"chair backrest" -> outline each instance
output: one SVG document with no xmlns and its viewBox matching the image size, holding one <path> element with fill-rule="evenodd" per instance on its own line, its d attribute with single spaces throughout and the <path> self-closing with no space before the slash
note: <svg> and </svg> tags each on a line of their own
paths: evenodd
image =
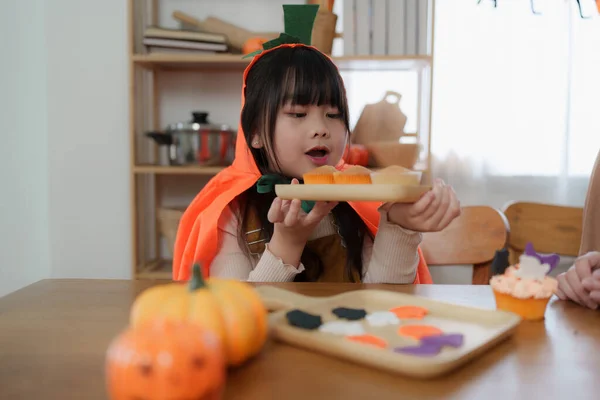
<svg viewBox="0 0 600 400">
<path fill-rule="evenodd" d="M 424 257 L 428 264 L 432 266 L 445 265 L 474 265 L 473 284 L 485 284 L 489 282 L 490 267 L 497 250 L 503 249 L 507 244 L 509 233 L 509 226 L 506 218 L 500 210 L 487 206 L 467 206 L 462 208 L 461 216 L 457 217 L 444 231 L 424 233 L 421 247 Z"/>
<path fill-rule="evenodd" d="M 542 253 L 555 253 L 567 256 L 578 256 L 582 233 L 583 208 L 531 202 L 510 202 L 503 209 L 510 226 L 510 234 L 508 244 L 511 264 L 517 262 L 527 243 L 531 241 L 536 251 Z"/>
</svg>

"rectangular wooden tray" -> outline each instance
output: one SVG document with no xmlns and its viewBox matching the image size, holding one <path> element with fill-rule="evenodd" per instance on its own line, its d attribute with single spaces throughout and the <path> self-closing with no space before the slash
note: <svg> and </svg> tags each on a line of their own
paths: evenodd
<svg viewBox="0 0 600 400">
<path fill-rule="evenodd" d="M 451 304 L 417 296 L 382 290 L 357 290 L 330 297 L 309 297 L 271 286 L 265 285 L 256 288 L 267 308 L 275 311 L 270 314 L 271 334 L 274 339 L 295 346 L 382 370 L 418 378 L 431 378 L 451 372 L 509 337 L 520 323 L 521 318 L 515 314 L 503 311 L 489 310 Z M 331 311 L 338 307 L 344 307 L 365 309 L 368 313 L 376 311 L 385 311 L 401 305 L 419 306 L 428 309 L 429 313 L 423 320 L 404 320 L 397 326 L 372 327 L 363 318 L 362 323 L 367 332 L 385 339 L 389 344 L 387 349 L 380 348 L 347 340 L 342 336 L 317 330 L 306 330 L 289 324 L 285 314 L 292 309 L 299 309 L 308 313 L 321 315 L 323 322 L 339 320 Z M 417 345 L 416 340 L 400 336 L 397 332 L 398 327 L 406 324 L 424 324 L 436 326 L 446 333 L 460 333 L 464 335 L 464 344 L 458 348 L 444 347 L 437 356 L 423 357 L 396 353 L 391 350 L 395 347 Z"/>
<path fill-rule="evenodd" d="M 324 201 L 365 201 L 411 203 L 416 202 L 423 194 L 431 189 L 431 186 L 425 185 L 414 185 L 416 186 L 393 184 L 299 184 L 295 185 L 287 184 L 277 184 L 275 188 L 276 195 L 282 199 L 287 200 L 297 199 L 301 200 Z"/>
</svg>

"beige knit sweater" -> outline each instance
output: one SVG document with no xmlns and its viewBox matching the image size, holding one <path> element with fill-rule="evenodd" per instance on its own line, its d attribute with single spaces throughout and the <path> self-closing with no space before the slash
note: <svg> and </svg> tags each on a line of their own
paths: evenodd
<svg viewBox="0 0 600 400">
<path fill-rule="evenodd" d="M 422 239 L 422 233 L 407 230 L 388 221 L 386 212 L 380 209 L 380 225 L 374 241 L 366 237 L 363 248 L 363 283 L 412 283 L 415 278 L 419 260 L 418 247 Z M 218 253 L 211 264 L 211 276 L 257 282 L 280 282 L 293 281 L 296 275 L 302 272 L 304 267 L 301 263 L 298 267 L 285 264 L 268 250 L 268 243 L 263 254 L 258 257 L 248 257 L 238 243 L 238 226 L 241 220 L 237 208 L 231 204 L 223 213 L 220 218 L 218 227 L 220 237 Z M 313 233 L 310 240 L 337 233 L 331 215 L 321 221 Z"/>
</svg>

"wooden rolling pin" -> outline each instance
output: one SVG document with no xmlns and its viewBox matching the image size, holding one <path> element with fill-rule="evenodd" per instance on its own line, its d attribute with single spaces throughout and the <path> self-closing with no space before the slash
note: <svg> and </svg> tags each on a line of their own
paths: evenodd
<svg viewBox="0 0 600 400">
<path fill-rule="evenodd" d="M 211 16 L 202 21 L 180 11 L 174 11 L 172 16 L 183 23 L 192 26 L 196 26 L 199 30 L 210 33 L 224 34 L 227 37 L 228 43 L 231 47 L 241 50 L 245 42 L 252 37 L 264 37 L 268 40 L 272 39 L 278 36 L 278 33 L 256 33 L 227 22 L 216 17 Z"/>
</svg>

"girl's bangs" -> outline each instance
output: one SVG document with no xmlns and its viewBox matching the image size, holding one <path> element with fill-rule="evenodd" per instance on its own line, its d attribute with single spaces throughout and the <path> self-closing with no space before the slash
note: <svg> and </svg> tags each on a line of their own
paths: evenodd
<svg viewBox="0 0 600 400">
<path fill-rule="evenodd" d="M 287 72 L 283 77 L 281 95 L 279 102 L 281 106 L 287 103 L 294 105 L 315 105 L 319 106 L 324 105 L 329 105 L 333 107 L 337 107 L 340 112 L 345 111 L 345 103 L 343 82 L 335 66 L 321 55 L 314 51 L 307 49 L 303 51 L 293 52 Z"/>
</svg>

